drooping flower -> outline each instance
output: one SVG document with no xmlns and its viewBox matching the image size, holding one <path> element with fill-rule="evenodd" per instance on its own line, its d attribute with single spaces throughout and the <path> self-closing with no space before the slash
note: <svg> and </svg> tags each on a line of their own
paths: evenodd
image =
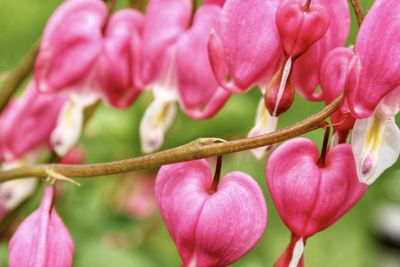
<svg viewBox="0 0 400 267">
<path fill-rule="evenodd" d="M 60 93 L 68 94 L 69 98 L 62 111 L 57 128 L 54 132 L 52 138 L 57 153 L 64 155 L 78 140 L 83 121 L 83 112 L 85 108 L 96 102 L 99 98 L 103 98 L 111 105 L 117 108 L 125 108 L 130 106 L 141 92 L 142 82 L 140 75 L 140 40 L 143 18 L 141 14 L 133 10 L 122 10 L 113 15 L 108 20 L 108 11 L 103 1 L 97 0 L 65 1 L 52 15 L 45 29 L 35 67 L 35 78 L 39 90 L 43 92 Z"/>
<path fill-rule="evenodd" d="M 297 138 L 286 142 L 276 149 L 267 162 L 266 173 L 266 180 L 273 200 L 281 218 L 292 233 L 292 241 L 275 266 L 302 266 L 302 257 L 306 240 L 316 233 L 325 229 L 337 221 L 357 203 L 365 192 L 367 187 L 358 181 L 354 159 L 350 144 L 340 144 L 334 147 L 323 156 L 323 161 L 319 156 L 319 152 L 316 144 L 306 138 Z"/>
<path fill-rule="evenodd" d="M 356 161 L 357 171 L 360 181 L 371 185 L 385 170 L 396 162 L 400 153 L 400 131 L 395 122 L 395 116 L 399 111 L 400 61 L 400 48 L 396 45 L 400 40 L 397 33 L 400 29 L 399 15 L 400 7 L 396 0 L 376 0 L 364 21 L 358 35 L 355 46 L 355 53 L 361 64 L 361 70 L 358 78 L 359 82 L 346 89 L 346 98 L 349 110 L 356 120 L 352 136 L 353 151 Z"/>
<path fill-rule="evenodd" d="M 338 96 L 346 91 L 350 88 L 354 88 L 358 86 L 359 74 L 361 70 L 361 66 L 359 58 L 354 53 L 354 47 L 344 48 L 337 48 L 330 51 L 325 58 L 321 66 L 320 75 L 321 87 L 326 105 L 330 104 Z M 331 115 L 331 119 L 335 132 L 334 138 L 336 143 L 345 143 L 350 131 L 354 127 L 355 120 L 349 111 L 346 100 L 345 99 L 340 108 Z"/>
<path fill-rule="evenodd" d="M 170 0 L 166 1 L 152 0 L 149 4 L 145 20 L 143 34 L 143 77 L 146 84 L 151 87 L 154 99 L 146 111 L 141 122 L 140 131 L 142 142 L 142 151 L 151 152 L 159 148 L 163 143 L 165 132 L 171 125 L 176 113 L 176 103 L 179 102 L 184 112 L 189 116 L 195 119 L 203 119 L 210 118 L 218 112 L 229 98 L 230 94 L 218 86 L 213 74 L 208 58 L 207 41 L 210 28 L 218 28 L 221 9 L 217 4 L 205 4 L 193 13 L 193 2 L 188 0 Z"/>
<path fill-rule="evenodd" d="M 9 267 L 16 267 L 25 266 L 28 267 L 68 267 L 72 266 L 74 247 L 73 241 L 68 231 L 54 207 L 54 189 L 50 187 L 45 190 L 40 207 L 26 218 L 20 225 L 10 241 L 9 248 Z"/>
<path fill-rule="evenodd" d="M 267 209 L 263 194 L 257 183 L 249 176 L 240 172 L 233 172 L 226 175 L 217 188 L 213 188 L 213 180 L 209 166 L 206 160 L 193 161 L 163 166 L 159 171 L 156 182 L 156 198 L 163 218 L 169 232 L 176 245 L 183 262 L 183 266 L 226 266 L 236 261 L 248 252 L 260 239 L 265 229 L 267 221 Z"/>
<path fill-rule="evenodd" d="M 345 0 L 336 1 L 320 0 L 312 1 L 311 4 L 306 1 L 253 0 L 249 1 L 227 0 L 223 8 L 223 17 L 221 21 L 221 33 L 211 33 L 209 44 L 210 58 L 215 75 L 222 88 L 232 92 L 244 92 L 258 84 L 264 95 L 266 111 L 256 113 L 262 115 L 267 112 L 274 117 L 286 111 L 290 106 L 294 98 L 295 88 L 304 98 L 312 100 L 322 100 L 322 94 L 314 91 L 319 82 L 319 71 L 323 58 L 329 50 L 343 45 L 348 34 L 350 25 L 350 18 L 348 4 Z M 260 133 L 266 133 L 274 129 L 262 123 L 262 118 L 256 117 L 256 124 L 261 127 L 252 129 L 250 136 L 255 132 Z M 277 125 L 276 119 L 270 119 L 272 125 Z"/>
</svg>

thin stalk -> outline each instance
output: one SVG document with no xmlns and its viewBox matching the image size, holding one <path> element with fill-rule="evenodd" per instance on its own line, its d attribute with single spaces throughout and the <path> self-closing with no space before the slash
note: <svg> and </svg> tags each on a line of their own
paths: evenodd
<svg viewBox="0 0 400 267">
<path fill-rule="evenodd" d="M 325 165 L 326 155 L 328 151 L 328 147 L 330 134 L 330 127 L 328 123 L 322 123 L 323 126 L 325 131 L 324 134 L 323 144 L 318 162 L 318 164 L 320 167 L 324 167 Z"/>
<path fill-rule="evenodd" d="M 220 178 L 222 166 L 222 155 L 218 155 L 220 156 L 217 156 L 217 160 L 215 170 L 214 176 L 212 184 L 212 188 L 213 192 L 216 192 L 218 187 L 219 181 L 220 183 Z"/>
<path fill-rule="evenodd" d="M 352 6 L 357 19 L 358 24 L 360 27 L 364 19 L 364 13 L 361 5 L 359 1 L 360 0 L 350 0 L 350 2 Z"/>
</svg>

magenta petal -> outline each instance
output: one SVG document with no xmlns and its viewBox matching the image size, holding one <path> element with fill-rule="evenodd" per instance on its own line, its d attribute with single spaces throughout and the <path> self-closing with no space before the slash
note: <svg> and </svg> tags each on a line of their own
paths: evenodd
<svg viewBox="0 0 400 267">
<path fill-rule="evenodd" d="M 358 119 L 369 117 L 373 112 L 382 98 L 391 91 L 400 85 L 400 46 L 398 46 L 400 39 L 399 33 L 400 29 L 400 19 L 399 21 L 400 7 L 399 2 L 395 0 L 377 0 L 366 17 L 359 32 L 355 48 L 356 52 L 360 58 L 363 70 L 361 71 L 360 83 L 358 87 L 348 91 L 347 98 L 350 109 L 354 116 Z"/>
<path fill-rule="evenodd" d="M 248 90 L 253 85 L 262 80 L 267 73 L 271 75 L 271 72 L 275 70 L 275 65 L 282 55 L 279 38 L 275 23 L 275 12 L 280 1 L 276 0 L 264 1 L 266 0 L 249 0 L 245 1 L 239 0 L 227 0 L 223 8 L 223 17 L 221 21 L 221 29 L 220 40 L 221 38 L 228 73 L 236 87 L 244 91 Z"/>
<path fill-rule="evenodd" d="M 188 27 L 190 22 L 192 11 L 192 0 L 150 0 L 146 13 L 143 31 L 143 47 L 142 51 L 143 59 L 143 78 L 145 83 L 150 83 L 155 80 L 162 70 L 163 66 L 163 62 L 167 60 L 165 53 L 171 45 L 174 45 L 180 34 L 184 32 Z"/>
<path fill-rule="evenodd" d="M 78 1 L 65 1 L 54 13 L 46 26 L 42 40 L 35 68 L 35 78 L 40 91 L 57 91 L 71 87 L 85 80 L 91 71 L 93 66 L 98 58 L 102 47 L 102 28 L 105 22 L 107 14 L 107 10 L 103 2 L 98 0 L 84 0 Z"/>
<path fill-rule="evenodd" d="M 204 5 L 196 13 L 193 24 L 190 30 L 183 34 L 179 39 L 177 46 L 177 59 L 178 87 L 183 108 L 188 115 L 196 119 L 201 119 L 208 118 L 216 114 L 229 98 L 230 94 L 220 87 L 215 79 L 208 58 L 207 41 L 208 43 L 208 34 L 211 28 L 217 28 L 221 12 L 219 7 L 212 5 L 208 6 Z"/>
<path fill-rule="evenodd" d="M 358 57 L 354 55 L 354 52 L 352 48 L 337 48 L 330 51 L 325 58 L 322 64 L 320 74 L 321 86 L 325 102 L 328 105 L 338 96 L 346 90 L 348 86 L 353 87 L 357 87 L 360 69 Z M 355 120 L 350 113 L 343 113 L 342 109 L 340 108 L 330 116 L 335 130 L 349 130 L 353 128 Z"/>
<path fill-rule="evenodd" d="M 306 99 L 314 101 L 320 101 L 324 98 L 321 92 L 314 92 L 319 82 L 320 73 L 319 73 L 322 62 L 327 53 L 332 49 L 343 46 L 347 38 L 350 28 L 350 13 L 348 4 L 346 0 L 331 1 L 331 0 L 314 0 L 311 2 L 323 6 L 330 16 L 330 22 L 328 30 L 324 36 L 317 42 L 304 54 L 296 60 L 294 64 L 295 82 L 296 90 Z"/>
<path fill-rule="evenodd" d="M 132 83 L 132 65 L 136 63 L 132 61 L 131 48 L 132 35 L 139 35 L 143 24 L 143 18 L 141 14 L 133 10 L 123 10 L 116 13 L 110 18 L 105 35 L 103 54 L 99 64 L 99 82 L 107 101 L 113 106 L 119 108 L 125 108 L 129 107 L 140 93 L 140 88 L 136 88 Z M 134 41 L 140 41 L 136 39 Z"/>
<path fill-rule="evenodd" d="M 206 159 L 163 166 L 157 175 L 156 188 L 156 196 L 162 216 L 183 260 L 185 266 L 221 266 L 225 266 L 234 262 L 244 255 L 256 244 L 263 234 L 267 221 L 267 210 L 263 194 L 257 183 L 248 175 L 238 172 L 229 173 L 223 178 L 216 192 L 213 194 L 211 187 L 213 179 Z"/>
<path fill-rule="evenodd" d="M 67 229 L 53 206 L 54 196 L 53 188 L 49 187 L 45 192 L 40 207 L 26 218 L 20 225 L 10 241 L 9 248 L 9 267 L 19 267 L 23 266 L 30 267 L 68 267 L 72 266 L 74 247 L 73 241 Z"/>
<path fill-rule="evenodd" d="M 65 101 L 66 98 L 51 94 L 39 93 L 36 89 L 35 83 L 31 82 L 22 97 L 8 105 L 1 116 L 0 129 L 0 141 L 5 159 L 9 161 L 14 160 L 39 147 L 48 144 L 51 132 L 55 128 L 58 115 Z"/>
<path fill-rule="evenodd" d="M 295 235 L 299 237 L 309 237 L 333 224 L 358 202 L 368 187 L 358 182 L 356 168 L 351 146 L 347 144 L 338 145 L 328 152 L 324 166 L 320 167 L 317 163 L 319 155 L 318 147 L 312 141 L 302 138 L 297 138 L 286 142 L 273 152 L 267 163 L 266 173 L 268 186 L 273 200 L 282 219 Z"/>
<path fill-rule="evenodd" d="M 203 4 L 205 5 L 206 4 L 213 4 L 218 5 L 222 7 L 226 1 L 227 0 L 203 0 Z"/>
</svg>

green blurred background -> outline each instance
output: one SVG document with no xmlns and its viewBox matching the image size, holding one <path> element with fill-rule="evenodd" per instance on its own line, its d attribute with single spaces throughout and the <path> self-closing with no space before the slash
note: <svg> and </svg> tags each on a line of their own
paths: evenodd
<svg viewBox="0 0 400 267">
<path fill-rule="evenodd" d="M 148 219 L 137 219 L 123 213 L 116 205 L 116 195 L 123 189 L 126 179 L 134 178 L 141 173 L 131 173 L 126 175 L 102 177 L 80 181 L 81 188 L 67 183 L 63 199 L 57 203 L 57 209 L 71 233 L 75 242 L 76 251 L 74 259 L 74 266 L 84 267 L 129 266 L 180 266 L 180 261 L 177 252 L 158 214 Z M 390 203 L 400 205 L 400 164 L 398 163 L 389 170 L 371 187 L 360 203 L 335 225 L 309 239 L 305 252 L 305 266 L 342 266 L 346 267 L 377 266 L 381 256 L 381 251 L 373 236 L 377 210 L 383 205 Z M 140 119 L 146 107 L 151 102 L 151 97 L 148 93 L 142 95 L 131 109 L 120 111 L 114 110 L 104 105 L 100 107 L 90 122 L 81 141 L 87 150 L 87 162 L 99 162 L 126 158 L 141 154 L 138 131 Z M 0 0 L 0 74 L 12 71 L 29 48 L 40 36 L 47 19 L 61 1 L 27 0 Z M 221 112 L 211 120 L 198 122 L 189 119 L 180 112 L 167 136 L 163 149 L 180 145 L 199 137 L 218 137 L 229 139 L 244 137 L 252 126 L 257 105 L 260 94 L 256 89 L 246 94 L 233 96 Z M 249 173 L 256 179 L 265 192 L 269 213 L 268 226 L 260 243 L 247 255 L 233 266 L 244 267 L 271 266 L 289 243 L 290 233 L 280 220 L 265 185 L 265 159 L 256 161 L 248 151 L 224 156 L 223 173 L 239 170 Z M 290 110 L 280 118 L 279 127 L 284 127 L 300 120 L 320 110 L 324 105 L 320 103 L 309 103 L 297 96 L 294 104 Z M 20 218 L 37 208 L 41 192 L 25 207 Z M 7 266 L 7 242 L 0 244 L 0 266 Z M 322 129 L 305 135 L 318 143 L 322 143 Z M 349 39 L 349 44 L 354 42 L 357 27 L 353 16 L 352 34 Z M 371 1 L 361 1 L 365 9 L 369 7 Z M 120 1 L 119 7 L 125 6 L 126 2 Z"/>
</svg>

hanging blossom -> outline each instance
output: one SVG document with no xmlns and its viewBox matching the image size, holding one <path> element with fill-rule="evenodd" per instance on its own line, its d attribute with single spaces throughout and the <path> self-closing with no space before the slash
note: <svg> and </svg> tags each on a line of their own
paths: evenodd
<svg viewBox="0 0 400 267">
<path fill-rule="evenodd" d="M 291 242 L 276 264 L 275 267 L 290 267 L 303 266 L 303 254 L 305 244 L 308 238 L 332 225 L 354 206 L 361 198 L 368 187 L 358 181 L 353 154 L 350 144 L 338 144 L 329 151 L 322 151 L 320 157 L 317 145 L 308 139 L 302 138 L 296 138 L 284 143 L 274 151 L 267 162 L 266 171 L 266 179 L 270 193 L 279 214 L 284 223 L 292 232 Z"/>
<path fill-rule="evenodd" d="M 349 67 L 355 69 L 352 73 L 359 73 L 356 77 L 349 76 L 348 80 L 355 80 L 346 89 L 346 94 L 347 112 L 351 112 L 352 116 L 357 119 L 352 135 L 353 152 L 355 156 L 358 176 L 363 183 L 372 184 L 383 172 L 397 161 L 400 151 L 400 131 L 395 122 L 395 115 L 399 112 L 400 94 L 400 49 L 398 45 L 400 38 L 398 34 L 400 27 L 400 7 L 396 0 L 377 0 L 366 17 L 360 29 L 355 46 L 355 51 L 351 60 L 360 63 Z"/>
<path fill-rule="evenodd" d="M 209 42 L 210 58 L 215 75 L 220 85 L 230 92 L 243 93 L 258 84 L 264 96 L 258 107 L 255 125 L 248 136 L 255 136 L 273 131 L 277 126 L 277 116 L 286 111 L 290 106 L 294 98 L 295 89 L 305 98 L 311 100 L 323 100 L 323 93 L 314 91 L 319 83 L 319 71 L 323 58 L 329 50 L 343 45 L 347 37 L 350 26 L 350 16 L 347 1 L 315 0 L 311 1 L 289 0 L 253 0 L 247 1 L 229 0 L 224 4 L 220 33 L 212 31 Z M 253 150 L 254 155 L 260 159 L 269 147 Z"/>
<path fill-rule="evenodd" d="M 220 3 L 224 1 L 209 1 L 193 12 L 193 0 L 151 0 L 147 9 L 143 32 L 143 80 L 151 88 L 154 99 L 145 112 L 140 125 L 140 134 L 142 142 L 142 150 L 147 153 L 158 149 L 163 143 L 165 133 L 171 125 L 176 114 L 178 101 L 184 113 L 194 119 L 206 119 L 215 115 L 223 106 L 231 94 L 220 87 L 214 77 L 208 58 L 207 42 L 210 28 L 218 28 L 221 11 Z"/>
<path fill-rule="evenodd" d="M 216 187 L 207 161 L 204 159 L 163 166 L 158 172 L 155 189 L 157 202 L 163 219 L 172 238 L 176 245 L 185 267 L 206 266 L 226 266 L 236 261 L 253 248 L 263 235 L 267 222 L 267 209 L 262 190 L 252 178 L 243 172 L 232 172 L 227 174 Z"/>
<path fill-rule="evenodd" d="M 43 150 L 52 149 L 49 143 L 50 135 L 56 125 L 57 118 L 65 101 L 65 97 L 38 93 L 34 82 L 30 82 L 26 90 L 21 97 L 16 100 L 12 100 L 7 106 L 0 118 L 0 149 L 2 161 L 2 169 L 6 170 L 33 164 L 38 160 L 40 155 Z M 14 180 L 5 182 L 0 184 L 0 220 L 6 216 L 8 212 L 14 209 L 33 193 L 36 188 L 38 181 L 35 177 L 26 179 Z"/>
<path fill-rule="evenodd" d="M 337 48 L 330 51 L 325 58 L 321 66 L 320 75 L 321 87 L 326 105 L 330 104 L 338 96 L 351 88 L 355 88 L 358 84 L 359 75 L 361 68 L 360 61 L 358 57 L 354 55 L 354 47 L 345 48 Z M 350 112 L 346 100 L 344 100 L 340 108 L 331 115 L 331 121 L 335 131 L 332 143 L 332 145 L 340 143 L 346 143 L 350 132 L 354 128 L 355 120 Z"/>
<path fill-rule="evenodd" d="M 139 68 L 140 64 L 141 34 L 143 19 L 141 14 L 131 9 L 120 11 L 109 17 L 106 5 L 101 0 L 69 0 L 60 5 L 49 20 L 44 32 L 35 68 L 35 78 L 39 90 L 43 92 L 64 94 L 68 96 L 68 100 L 64 106 L 56 128 L 52 135 L 51 140 L 55 150 L 59 155 L 63 155 L 78 141 L 83 123 L 83 112 L 85 108 L 93 104 L 101 98 L 114 107 L 119 108 L 127 108 L 132 104 L 141 92 L 142 84 Z"/>
<path fill-rule="evenodd" d="M 9 245 L 9 267 L 19 267 L 23 266 L 30 267 L 68 267 L 72 266 L 74 249 L 74 243 L 68 231 L 54 207 L 54 189 L 48 186 L 45 191 L 39 208 L 31 214 L 21 223 L 11 239 Z"/>
</svg>

